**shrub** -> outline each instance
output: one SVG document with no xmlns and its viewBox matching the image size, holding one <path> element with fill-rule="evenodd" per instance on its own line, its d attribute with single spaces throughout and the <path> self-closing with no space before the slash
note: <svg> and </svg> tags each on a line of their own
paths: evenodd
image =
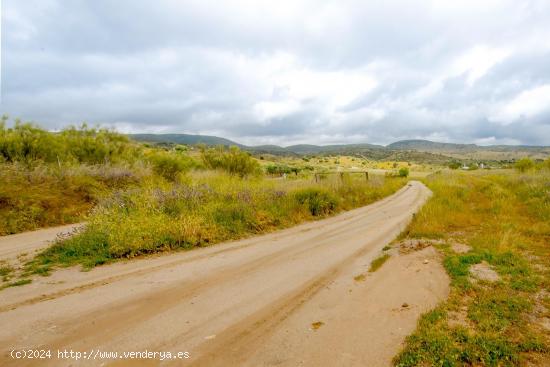
<svg viewBox="0 0 550 367">
<path fill-rule="evenodd" d="M 152 164 L 154 172 L 163 177 L 169 180 L 174 181 L 180 173 L 186 172 L 190 169 L 195 166 L 195 162 L 189 157 L 181 154 L 173 154 L 166 152 L 159 152 L 150 156 L 149 160 Z"/>
<path fill-rule="evenodd" d="M 409 169 L 407 167 L 403 167 L 399 169 L 399 177 L 408 177 L 409 173 Z"/>
<path fill-rule="evenodd" d="M 331 194 L 327 191 L 323 190 L 319 188 L 308 188 L 299 190 L 295 194 L 295 198 L 300 205 L 306 205 L 311 215 L 316 216 L 329 214 L 336 210 L 338 202 L 336 198 Z"/>
<path fill-rule="evenodd" d="M 247 152 L 241 151 L 238 147 L 234 146 L 228 149 L 222 146 L 214 148 L 201 147 L 201 157 L 206 167 L 213 169 L 221 169 L 232 175 L 237 175 L 241 177 L 245 177 L 251 175 L 260 173 L 260 167 L 258 162 Z"/>
<path fill-rule="evenodd" d="M 514 166 L 518 171 L 523 173 L 532 169 L 535 167 L 535 163 L 529 158 L 522 158 L 516 162 Z"/>
<path fill-rule="evenodd" d="M 448 167 L 451 169 L 457 169 L 461 167 L 461 163 L 457 161 L 452 161 L 454 162 L 449 163 Z"/>
</svg>

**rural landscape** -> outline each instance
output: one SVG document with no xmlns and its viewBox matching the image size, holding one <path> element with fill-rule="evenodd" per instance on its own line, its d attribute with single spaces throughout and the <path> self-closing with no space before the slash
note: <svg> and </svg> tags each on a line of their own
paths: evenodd
<svg viewBox="0 0 550 367">
<path fill-rule="evenodd" d="M 374 1 L 350 0 L 155 0 L 0 0 L 0 367 L 157 366 L 222 367 L 550 367 L 550 0 L 396 0 Z"/>
<path fill-rule="evenodd" d="M 2 248 L 2 317 L 7 323 L 34 308 L 97 288 L 96 269 L 118 262 L 130 265 L 133 258 L 159 262 L 158 254 L 212 248 L 219 244 L 269 233 L 326 218 L 394 196 L 415 181 L 433 193 L 407 226 L 408 216 L 394 235 L 373 245 L 369 265 L 348 276 L 354 288 L 368 286 L 385 267 L 391 272 L 392 261 L 429 261 L 442 264 L 440 271 L 446 289 L 424 314 L 401 346 L 395 344 L 391 361 L 396 366 L 440 365 L 444 366 L 479 365 L 494 366 L 530 363 L 543 365 L 549 361 L 550 280 L 550 158 L 542 158 L 549 150 L 543 147 L 526 151 L 500 147 L 478 151 L 469 146 L 470 155 L 490 152 L 492 159 L 482 160 L 411 149 L 376 148 L 402 161 L 369 158 L 363 147 L 338 147 L 348 154 L 333 153 L 332 148 L 283 155 L 262 149 L 208 144 L 198 138 L 190 144 L 150 138 L 145 142 L 108 130 L 83 126 L 52 133 L 32 124 L 17 122 L 8 128 L 6 117 L 0 131 L 1 175 L 0 188 Z M 64 235 L 46 237 L 36 249 L 17 248 L 17 234 L 71 225 Z M 1 337 L 5 346 L 17 335 L 19 328 L 5 328 Z M 321 332 L 328 320 L 313 320 L 302 327 Z M 398 308 L 424 307 L 406 298 Z M 71 279 L 75 268 L 82 272 L 76 284 Z M 116 283 L 117 276 L 110 275 L 103 284 Z M 362 225 L 362 231 L 368 234 L 368 225 Z M 211 361 L 203 365 L 218 365 Z"/>
</svg>

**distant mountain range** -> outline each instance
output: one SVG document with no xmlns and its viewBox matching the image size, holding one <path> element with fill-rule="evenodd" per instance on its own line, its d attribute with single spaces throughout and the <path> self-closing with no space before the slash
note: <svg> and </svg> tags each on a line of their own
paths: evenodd
<svg viewBox="0 0 550 367">
<path fill-rule="evenodd" d="M 188 145 L 204 144 L 209 145 L 219 145 L 230 146 L 234 145 L 242 147 L 243 145 L 237 143 L 228 139 L 213 136 L 201 135 L 179 134 L 130 134 L 129 137 L 138 141 L 154 143 L 170 143 Z"/>
<path fill-rule="evenodd" d="M 474 144 L 443 143 L 426 140 L 401 140 L 385 146 L 390 149 L 405 150 L 445 151 L 453 152 L 476 151 L 482 150 L 495 151 L 513 151 L 517 150 L 532 151 L 548 151 L 550 148 L 549 146 L 539 146 L 517 145 L 495 145 L 481 146 Z"/>
<path fill-rule="evenodd" d="M 454 159 L 469 160 L 508 160 L 526 156 L 543 159 L 550 156 L 550 146 L 501 145 L 485 146 L 470 144 L 443 143 L 424 140 L 404 140 L 395 142 L 386 146 L 371 144 L 359 144 L 315 145 L 303 144 L 284 147 L 273 145 L 248 146 L 223 138 L 214 136 L 183 134 L 130 134 L 130 138 L 139 141 L 158 144 L 180 144 L 189 145 L 204 144 L 210 146 L 220 145 L 227 146 L 237 146 L 245 150 L 260 154 L 291 155 L 336 154 L 362 156 L 370 159 L 407 160 L 440 163 Z"/>
</svg>

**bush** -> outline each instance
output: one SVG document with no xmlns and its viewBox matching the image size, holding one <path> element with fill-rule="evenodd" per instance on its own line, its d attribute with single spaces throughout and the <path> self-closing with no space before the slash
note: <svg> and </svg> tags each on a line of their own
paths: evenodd
<svg viewBox="0 0 550 367">
<path fill-rule="evenodd" d="M 206 167 L 213 169 L 221 169 L 232 175 L 237 175 L 240 177 L 244 177 L 255 174 L 259 174 L 261 172 L 259 164 L 248 152 L 241 151 L 238 147 L 234 146 L 228 149 L 222 146 L 214 148 L 201 147 L 201 157 Z"/>
<path fill-rule="evenodd" d="M 516 170 L 523 173 L 532 169 L 536 166 L 535 165 L 534 161 L 529 158 L 522 158 L 516 162 L 514 166 Z"/>
<path fill-rule="evenodd" d="M 308 188 L 297 191 L 295 194 L 295 198 L 300 205 L 306 205 L 312 216 L 326 215 L 336 210 L 338 202 L 336 198 L 331 194 L 327 191 L 323 190 L 319 188 Z"/>
<path fill-rule="evenodd" d="M 174 181 L 180 173 L 186 172 L 197 164 L 189 157 L 179 154 L 173 154 L 166 152 L 159 152 L 150 156 L 149 160 L 152 164 L 154 172 L 163 177 L 169 180 Z"/>
<path fill-rule="evenodd" d="M 461 163 L 457 161 L 452 161 L 454 162 L 449 163 L 448 167 L 453 170 L 457 169 L 461 167 Z"/>
<path fill-rule="evenodd" d="M 402 167 L 401 169 L 400 167 L 398 174 L 399 172 L 399 177 L 408 177 L 409 173 L 409 169 L 406 167 Z"/>
</svg>

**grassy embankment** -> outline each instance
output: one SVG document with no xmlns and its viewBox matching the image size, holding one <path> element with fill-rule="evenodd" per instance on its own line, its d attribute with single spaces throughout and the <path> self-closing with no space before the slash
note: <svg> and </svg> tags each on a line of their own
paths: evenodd
<svg viewBox="0 0 550 367">
<path fill-rule="evenodd" d="M 421 317 L 416 332 L 408 338 L 404 349 L 394 360 L 395 366 L 497 366 L 548 365 L 550 348 L 550 213 L 550 170 L 541 168 L 525 170 L 520 167 L 525 173 L 512 172 L 443 173 L 433 175 L 425 181 L 435 194 L 418 214 L 402 238 L 417 238 L 443 239 L 446 244 L 440 247 L 444 255 L 444 265 L 451 278 L 451 293 L 447 301 Z M 471 265 L 487 262 L 501 276 L 497 282 L 477 281 L 470 276 Z M 472 247 L 468 253 L 455 253 L 451 248 L 451 243 L 461 243 Z"/>
<path fill-rule="evenodd" d="M 60 242 L 38 255 L 27 270 L 37 273 L 48 273 L 52 267 L 80 264 L 87 268 L 116 260 L 150 253 L 203 246 L 223 241 L 271 231 L 367 204 L 393 193 L 405 183 L 405 179 L 377 177 L 368 182 L 358 179 L 349 178 L 342 182 L 336 179 L 328 179 L 316 184 L 310 180 L 287 181 L 258 178 L 245 180 L 222 173 L 201 172 L 188 175 L 186 180 L 175 183 L 161 182 L 153 180 L 136 189 L 119 192 L 100 203 L 89 217 L 85 230 L 71 238 Z"/>
<path fill-rule="evenodd" d="M 123 136 L 109 131 L 84 128 L 63 130 L 59 133 L 50 133 L 31 125 L 19 124 L 9 129 L 0 123 L 0 207 L 0 235 L 53 225 L 85 220 L 88 224 L 84 230 L 68 239 L 62 239 L 30 261 L 19 275 L 22 280 L 34 273 L 46 275 L 55 267 L 77 265 L 89 268 L 120 259 L 158 252 L 202 246 L 270 231 L 368 204 L 394 192 L 404 185 L 405 179 L 374 176 L 367 182 L 363 176 L 328 175 L 316 183 L 310 170 L 304 170 L 297 176 L 290 175 L 288 179 L 273 179 L 266 175 L 255 158 L 237 149 L 176 147 L 168 149 L 150 147 L 132 142 Z M 5 284 L 15 275 L 8 264 L 1 264 L 0 272 Z"/>
</svg>

